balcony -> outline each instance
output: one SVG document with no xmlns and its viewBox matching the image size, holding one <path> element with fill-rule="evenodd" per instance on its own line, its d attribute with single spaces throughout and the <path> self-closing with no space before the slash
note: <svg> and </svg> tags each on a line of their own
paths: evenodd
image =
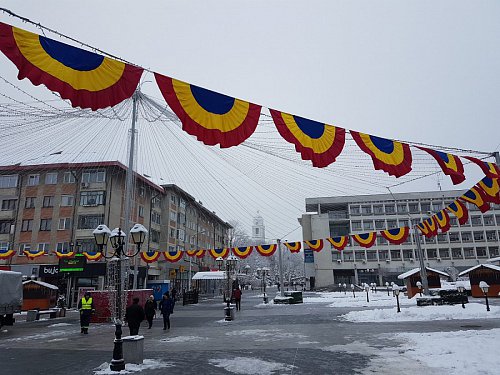
<svg viewBox="0 0 500 375">
<path fill-rule="evenodd" d="M 329 212 L 328 213 L 328 218 L 331 220 L 344 220 L 348 219 L 348 215 L 346 211 L 333 212 L 331 211 Z"/>
</svg>

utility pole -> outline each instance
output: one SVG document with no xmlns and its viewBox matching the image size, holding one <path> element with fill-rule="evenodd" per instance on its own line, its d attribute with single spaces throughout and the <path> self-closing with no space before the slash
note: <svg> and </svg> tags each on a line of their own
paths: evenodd
<svg viewBox="0 0 500 375">
<path fill-rule="evenodd" d="M 420 269 L 420 273 L 423 290 L 425 295 L 429 295 L 429 288 L 428 283 L 427 274 L 423 257 L 423 253 L 421 245 L 420 235 L 418 232 L 417 226 L 415 225 L 414 224 L 413 228 L 415 240 L 417 247 L 417 252 L 419 259 Z"/>
<path fill-rule="evenodd" d="M 283 262 L 281 248 L 281 243 L 280 239 L 277 239 L 277 249 L 279 257 L 279 265 L 280 285 L 280 294 L 283 298 L 284 294 L 284 290 L 283 275 Z"/>
<path fill-rule="evenodd" d="M 495 157 L 495 161 L 498 166 L 500 167 L 500 152 L 498 151 L 494 151 L 492 155 Z"/>
</svg>

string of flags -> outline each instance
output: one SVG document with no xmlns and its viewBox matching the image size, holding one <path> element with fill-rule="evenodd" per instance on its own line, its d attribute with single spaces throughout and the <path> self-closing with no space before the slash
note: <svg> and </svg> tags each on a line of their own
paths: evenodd
<svg viewBox="0 0 500 375">
<path fill-rule="evenodd" d="M 0 50 L 18 67 L 18 79 L 28 78 L 34 85 L 42 84 L 51 90 L 59 93 L 62 98 L 70 100 L 73 106 L 95 110 L 113 106 L 131 97 L 138 86 L 144 69 L 140 67 L 126 63 L 85 50 L 0 22 Z M 154 72 L 157 84 L 167 104 L 178 117 L 185 131 L 207 145 L 219 145 L 224 148 L 239 145 L 251 136 L 257 128 L 262 106 L 238 99 Z M 374 167 L 398 178 L 412 171 L 412 154 L 409 144 L 315 121 L 269 108 L 274 123 L 280 135 L 288 142 L 294 145 L 303 160 L 310 160 L 314 167 L 323 168 L 333 163 L 343 150 L 347 130 L 361 150 L 371 157 Z M 459 156 L 423 147 L 417 147 L 433 156 L 445 175 L 449 175 L 453 184 L 459 184 L 465 180 L 463 164 Z M 496 164 L 465 156 L 470 161 L 478 165 L 489 178 L 500 177 L 500 169 Z"/>
<path fill-rule="evenodd" d="M 483 177 L 477 184 L 440 211 L 416 224 L 416 228 L 426 237 L 429 238 L 448 231 L 451 226 L 450 213 L 456 217 L 460 225 L 464 225 L 468 221 L 469 215 L 465 202 L 475 205 L 483 213 L 489 211 L 491 203 L 500 204 L 500 184 L 498 178 Z M 320 239 L 304 240 L 305 247 L 316 252 L 321 251 L 327 243 L 336 250 L 342 251 L 350 244 L 355 244 L 368 249 L 374 246 L 379 235 L 393 245 L 399 245 L 407 241 L 411 231 L 408 226 L 390 228 L 385 230 Z M 180 261 L 185 256 L 202 258 L 207 254 L 216 259 L 220 257 L 225 258 L 232 254 L 241 259 L 245 259 L 255 250 L 259 255 L 267 257 L 272 256 L 278 248 L 278 244 L 268 244 L 264 245 L 247 246 L 227 248 L 160 251 L 145 251 L 140 253 L 141 258 L 147 263 L 157 262 L 162 254 L 167 261 L 174 263 Z M 302 242 L 283 242 L 284 246 L 292 253 L 298 253 L 302 248 Z M 98 251 L 87 251 L 82 253 L 89 261 L 97 261 L 104 255 Z M 47 253 L 35 249 L 23 251 L 29 259 L 34 259 Z M 6 259 L 15 255 L 14 250 L 0 250 L 0 259 Z M 56 257 L 61 258 L 73 257 L 76 253 L 72 251 L 63 252 L 55 251 Z"/>
</svg>

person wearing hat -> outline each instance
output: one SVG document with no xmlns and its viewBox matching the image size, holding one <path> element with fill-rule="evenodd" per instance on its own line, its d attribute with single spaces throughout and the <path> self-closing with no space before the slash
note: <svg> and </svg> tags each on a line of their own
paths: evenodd
<svg viewBox="0 0 500 375">
<path fill-rule="evenodd" d="M 79 302 L 78 304 L 78 308 L 80 312 L 80 319 L 81 333 L 88 334 L 88 330 L 92 313 L 96 312 L 95 311 L 92 298 L 90 293 L 86 292 Z"/>
<path fill-rule="evenodd" d="M 132 305 L 128 306 L 126 310 L 125 319 L 127 321 L 131 336 L 138 335 L 139 329 L 141 323 L 144 319 L 145 315 L 144 309 L 139 304 L 139 298 L 134 297 L 132 301 L 133 301 Z"/>
<path fill-rule="evenodd" d="M 144 306 L 145 315 L 148 322 L 148 329 L 151 329 L 153 321 L 153 318 L 156 317 L 156 313 L 157 307 L 156 302 L 153 295 L 150 295 Z"/>
</svg>

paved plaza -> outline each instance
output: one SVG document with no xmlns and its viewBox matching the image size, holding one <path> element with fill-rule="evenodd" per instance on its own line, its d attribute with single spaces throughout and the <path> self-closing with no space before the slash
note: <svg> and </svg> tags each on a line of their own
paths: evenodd
<svg viewBox="0 0 500 375">
<path fill-rule="evenodd" d="M 406 360 L 402 343 L 390 336 L 399 332 L 448 332 L 466 330 L 488 330 L 500 328 L 500 319 L 449 320 L 406 322 L 348 322 L 340 316 L 351 311 L 366 310 L 372 307 L 332 307 L 330 303 L 307 303 L 295 305 L 263 305 L 258 292 L 244 292 L 241 311 L 236 313 L 236 319 L 230 323 L 223 320 L 223 305 L 220 298 L 203 298 L 198 305 L 183 306 L 178 303 L 171 318 L 172 328 L 163 332 L 161 317 L 155 320 L 150 331 L 144 323 L 139 332 L 144 336 L 144 365 L 132 373 L 159 374 L 366 374 L 372 373 L 389 374 L 416 374 L 431 370 L 424 362 Z M 33 322 L 18 321 L 13 327 L 4 327 L 0 333 L 0 352 L 1 374 L 107 374 L 112 355 L 114 331 L 113 324 L 92 324 L 88 335 L 80 335 L 77 311 L 68 311 L 67 317 Z M 315 293 L 305 292 L 304 297 L 315 297 Z M 124 327 L 124 333 L 128 335 L 128 327 Z M 135 369 L 126 369 L 131 373 Z"/>
</svg>

